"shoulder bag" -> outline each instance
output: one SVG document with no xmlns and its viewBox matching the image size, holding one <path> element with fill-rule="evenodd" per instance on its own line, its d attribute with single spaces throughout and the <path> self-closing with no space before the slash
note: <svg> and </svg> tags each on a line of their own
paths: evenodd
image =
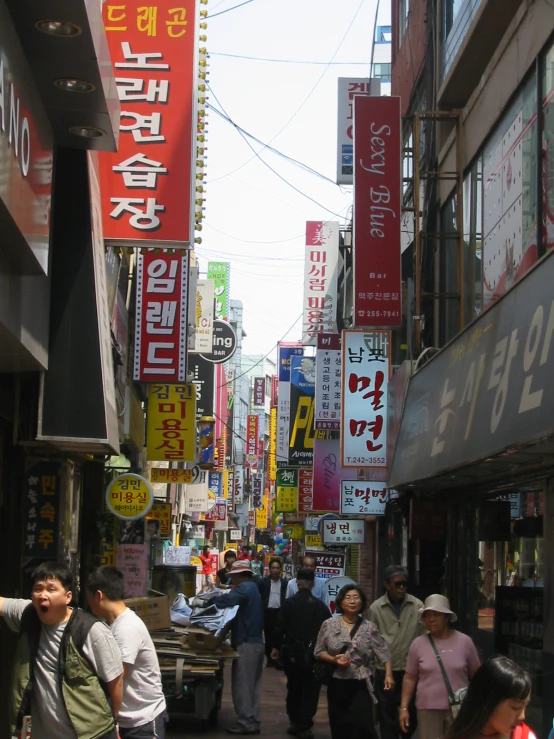
<svg viewBox="0 0 554 739">
<path fill-rule="evenodd" d="M 450 706 L 453 718 L 455 719 L 459 712 L 461 705 L 467 694 L 467 687 L 462 688 L 454 692 L 452 688 L 444 666 L 442 660 L 431 635 L 429 633 L 428 638 L 439 664 L 448 693 Z"/>
<path fill-rule="evenodd" d="M 333 675 L 336 668 L 336 664 L 321 660 L 316 659 L 313 668 L 313 674 L 316 681 L 321 684 L 328 685 Z M 363 618 L 359 618 L 350 633 L 350 639 L 353 640 L 358 629 L 363 621 Z M 345 654 L 350 645 L 346 643 L 338 654 Z"/>
</svg>

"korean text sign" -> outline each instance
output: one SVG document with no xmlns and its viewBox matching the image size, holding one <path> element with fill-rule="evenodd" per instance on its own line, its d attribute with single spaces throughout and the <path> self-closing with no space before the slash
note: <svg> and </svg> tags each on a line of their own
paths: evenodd
<svg viewBox="0 0 554 739">
<path fill-rule="evenodd" d="M 379 96 L 381 87 L 379 79 L 355 78 L 339 78 L 338 83 L 337 160 L 337 184 L 353 185 L 353 169 L 354 157 L 353 148 L 354 138 L 353 133 L 354 111 L 354 99 L 360 95 L 370 95 Z"/>
<path fill-rule="evenodd" d="M 323 512 L 338 512 L 340 508 L 340 485 L 342 480 L 349 479 L 352 475 L 351 469 L 341 467 L 340 442 L 337 432 L 317 432 L 314 444 L 313 493 L 313 510 Z"/>
<path fill-rule="evenodd" d="M 280 513 L 289 512 L 296 512 L 298 504 L 298 470 L 284 468 L 278 470 L 277 474 L 276 489 L 277 498 L 276 503 L 277 508 Z"/>
<path fill-rule="evenodd" d="M 23 551 L 23 557 L 37 557 L 43 559 L 57 559 L 57 541 L 59 524 L 60 464 L 52 462 L 39 462 L 26 469 L 23 515 L 24 530 Z"/>
<path fill-rule="evenodd" d="M 255 414 L 247 415 L 247 425 L 246 466 L 255 469 L 258 467 L 258 445 L 259 423 L 259 416 Z"/>
<path fill-rule="evenodd" d="M 302 344 L 315 346 L 318 334 L 332 332 L 336 323 L 338 266 L 339 250 L 339 222 L 306 222 L 306 243 L 304 281 Z"/>
<path fill-rule="evenodd" d="M 155 254 L 153 250 L 149 250 L 144 254 L 139 253 L 137 263 L 135 347 L 134 380 L 140 382 L 184 382 L 186 378 L 187 350 L 187 318 L 189 253 L 161 253 Z"/>
<path fill-rule="evenodd" d="M 137 0 L 126 0 L 118 4 L 108 1 L 103 4 L 103 17 L 121 105 L 119 143 L 118 152 L 101 154 L 104 236 L 107 240 L 150 240 L 188 243 L 191 239 L 191 208 L 196 129 L 196 68 L 195 45 L 197 30 L 195 0 L 180 0 L 176 3 L 147 5 Z"/>
<path fill-rule="evenodd" d="M 109 510 L 118 518 L 131 521 L 143 518 L 148 514 L 152 507 L 154 499 L 152 487 L 146 479 L 135 473 L 125 473 L 112 480 L 106 491 L 106 504 Z"/>
<path fill-rule="evenodd" d="M 147 460 L 152 461 L 194 461 L 196 456 L 196 394 L 194 385 L 159 385 L 150 385 L 149 390 L 147 420 Z"/>
<path fill-rule="evenodd" d="M 342 357 L 343 383 L 341 451 L 342 467 L 356 467 L 383 468 L 387 467 L 387 393 L 390 371 L 390 353 L 391 339 L 389 331 L 367 331 L 345 330 L 342 339 Z"/>
<path fill-rule="evenodd" d="M 341 336 L 337 334 L 320 334 L 317 338 L 316 365 L 316 389 L 315 430 L 339 430 L 341 414 Z"/>
<path fill-rule="evenodd" d="M 373 516 L 384 515 L 387 501 L 388 501 L 388 490 L 385 483 L 359 481 L 357 480 L 341 481 L 341 506 L 340 513 L 343 515 L 366 515 Z"/>
<path fill-rule="evenodd" d="M 323 540 L 324 544 L 364 544 L 364 537 L 365 525 L 363 520 L 353 520 L 355 519 L 343 520 L 340 519 L 336 520 L 326 520 L 322 522 Z"/>
<path fill-rule="evenodd" d="M 171 531 L 171 515 L 172 507 L 170 503 L 155 502 L 146 517 L 147 520 L 154 520 L 160 522 L 159 535 L 160 538 L 169 538 Z"/>
<path fill-rule="evenodd" d="M 253 385 L 253 406 L 261 408 L 265 406 L 265 377 L 255 377 Z"/>
<path fill-rule="evenodd" d="M 298 512 L 311 512 L 313 509 L 313 469 L 307 469 L 303 468 L 298 471 L 299 474 L 298 481 L 299 486 L 298 491 Z"/>
<path fill-rule="evenodd" d="M 291 368 L 291 360 L 293 356 L 302 356 L 303 352 L 302 346 L 297 343 L 292 343 L 280 342 L 278 346 L 278 411 L 277 415 L 276 458 L 277 466 L 287 466 L 288 460 L 288 452 L 290 417 L 290 390 Z"/>
<path fill-rule="evenodd" d="M 314 429 L 315 383 L 315 359 L 311 357 L 291 356 L 291 364 L 289 440 L 289 466 L 306 467 L 313 467 Z"/>
<path fill-rule="evenodd" d="M 151 482 L 164 483 L 185 483 L 192 484 L 196 482 L 200 471 L 198 467 L 191 469 L 180 469 L 164 467 L 152 467 L 150 471 L 150 478 Z"/>
<path fill-rule="evenodd" d="M 208 279 L 214 281 L 215 311 L 215 319 L 227 319 L 229 314 L 230 300 L 230 263 L 224 262 L 208 262 Z"/>
<path fill-rule="evenodd" d="M 354 287 L 354 326 L 375 328 L 398 327 L 402 322 L 401 295 L 401 148 L 400 97 L 368 97 L 360 96 L 355 98 L 354 107 Z"/>
</svg>

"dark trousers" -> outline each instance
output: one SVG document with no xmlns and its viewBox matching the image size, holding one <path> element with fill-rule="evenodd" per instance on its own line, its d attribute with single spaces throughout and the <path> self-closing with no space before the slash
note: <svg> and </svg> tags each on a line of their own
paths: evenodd
<svg viewBox="0 0 554 739">
<path fill-rule="evenodd" d="M 286 711 L 291 723 L 297 728 L 302 731 L 310 729 L 313 724 L 313 719 L 317 710 L 319 698 L 320 687 L 320 683 L 316 682 L 311 671 L 303 670 L 298 670 L 291 666 L 285 666 L 285 672 L 287 680 Z"/>
<path fill-rule="evenodd" d="M 328 713 L 332 739 L 377 739 L 377 734 L 373 724 L 373 702 L 369 693 L 365 680 L 344 679 L 332 678 L 329 683 L 327 695 L 328 703 Z"/>
<path fill-rule="evenodd" d="M 280 609 L 276 608 L 268 608 L 264 610 L 264 629 L 265 649 L 265 653 L 268 663 L 272 662 L 270 655 L 273 647 L 273 633 L 275 626 L 278 613 Z"/>
<path fill-rule="evenodd" d="M 404 671 L 393 671 L 393 677 L 396 685 L 392 691 L 384 691 L 385 671 L 377 669 L 375 674 L 374 685 L 375 694 L 378 701 L 378 710 L 380 731 L 381 739 L 410 739 L 414 733 L 417 727 L 417 714 L 415 706 L 415 693 L 409 706 L 409 714 L 410 720 L 408 733 L 404 734 L 400 729 L 399 724 L 399 707 L 401 698 L 402 686 Z"/>
</svg>

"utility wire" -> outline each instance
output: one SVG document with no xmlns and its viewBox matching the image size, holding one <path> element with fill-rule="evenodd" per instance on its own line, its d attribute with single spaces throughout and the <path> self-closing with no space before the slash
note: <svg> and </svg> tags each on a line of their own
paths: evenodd
<svg viewBox="0 0 554 739">
<path fill-rule="evenodd" d="M 349 61 L 339 62 L 334 61 L 330 62 L 310 60 L 299 60 L 287 59 L 267 58 L 220 52 L 209 51 L 209 56 L 220 56 L 224 57 L 264 62 L 300 65 L 335 66 L 366 66 L 367 62 L 353 62 Z"/>
<path fill-rule="evenodd" d="M 214 14 L 208 15 L 206 18 L 206 20 L 213 18 L 232 11 L 237 9 L 254 1 L 255 0 L 245 0 L 245 2 L 243 2 L 237 5 L 231 7 L 227 9 Z"/>
<path fill-rule="evenodd" d="M 208 223 L 205 223 L 207 227 L 228 238 L 245 243 L 260 244 L 280 244 L 296 240 L 305 236 L 305 232 L 294 237 L 273 241 L 250 240 L 236 237 L 228 234 L 220 230 Z M 265 259 L 273 259 L 280 260 L 286 258 L 277 258 L 265 257 Z M 233 253 L 233 257 L 241 255 L 234 255 Z M 249 255 L 242 255 L 246 257 Z"/>
<path fill-rule="evenodd" d="M 311 97 L 317 88 L 340 50 L 350 31 L 365 1 L 366 0 L 361 0 L 359 5 L 350 23 L 331 58 L 320 76 L 304 100 L 289 119 L 276 134 L 272 137 L 268 143 L 270 144 L 281 135 L 282 132 L 289 126 Z M 256 157 L 252 157 L 241 165 L 225 175 L 233 174 L 252 161 Z"/>
</svg>

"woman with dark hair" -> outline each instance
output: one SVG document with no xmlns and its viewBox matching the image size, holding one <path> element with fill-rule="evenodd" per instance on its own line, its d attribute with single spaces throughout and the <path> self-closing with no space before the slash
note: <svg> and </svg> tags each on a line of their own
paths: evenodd
<svg viewBox="0 0 554 739">
<path fill-rule="evenodd" d="M 429 632 L 415 639 L 409 649 L 406 668 L 403 680 L 399 719 L 401 729 L 405 734 L 410 726 L 409 713 L 409 706 L 417 685 L 416 703 L 419 739 L 436 739 L 442 736 L 449 730 L 452 720 L 451 698 L 459 691 L 467 687 L 480 664 L 478 653 L 470 637 L 451 628 L 451 624 L 457 620 L 457 616 L 451 609 L 447 597 L 436 593 L 426 599 L 423 608 L 419 609 L 420 620 Z"/>
<path fill-rule="evenodd" d="M 338 592 L 335 604 L 339 617 L 326 620 L 321 627 L 314 652 L 315 659 L 330 663 L 336 666 L 327 690 L 328 710 L 332 739 L 376 739 L 376 734 L 373 724 L 373 691 L 370 680 L 371 664 L 375 660 L 384 664 L 385 672 L 385 690 L 390 690 L 394 687 L 391 656 L 388 646 L 380 635 L 375 625 L 362 617 L 368 601 L 363 591 L 356 585 L 348 584 Z"/>
<path fill-rule="evenodd" d="M 472 739 L 473 737 L 522 739 L 536 739 L 535 735 L 524 722 L 525 711 L 531 697 L 532 681 L 530 675 L 510 659 L 504 656 L 496 656 L 486 661 L 474 674 L 459 712 L 450 729 L 443 739 Z"/>
</svg>

